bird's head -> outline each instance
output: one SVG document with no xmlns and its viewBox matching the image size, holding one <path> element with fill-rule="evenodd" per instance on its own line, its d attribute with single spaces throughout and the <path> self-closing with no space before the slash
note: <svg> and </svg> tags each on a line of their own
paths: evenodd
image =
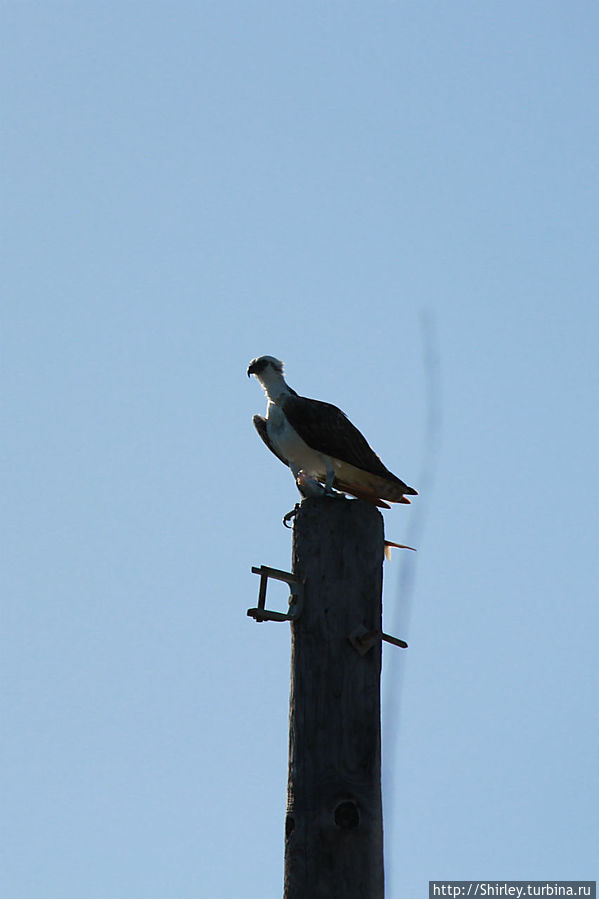
<svg viewBox="0 0 599 899">
<path fill-rule="evenodd" d="M 248 377 L 253 374 L 261 380 L 264 375 L 268 376 L 269 370 L 279 375 L 283 375 L 283 362 L 272 356 L 268 355 L 264 355 L 256 358 L 251 361 L 247 369 L 247 373 Z"/>
<path fill-rule="evenodd" d="M 247 370 L 248 377 L 252 374 L 257 378 L 270 400 L 275 401 L 280 397 L 291 392 L 290 389 L 286 384 L 283 375 L 283 362 L 272 356 L 266 355 L 255 358 L 251 361 Z"/>
</svg>

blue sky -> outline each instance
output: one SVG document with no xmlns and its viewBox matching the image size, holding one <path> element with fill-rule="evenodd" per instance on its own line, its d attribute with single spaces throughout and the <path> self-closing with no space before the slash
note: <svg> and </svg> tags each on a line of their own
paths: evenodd
<svg viewBox="0 0 599 899">
<path fill-rule="evenodd" d="M 383 684 L 387 895 L 419 897 L 433 878 L 596 879 L 598 820 L 597 510 L 598 168 L 599 12 L 590 2 L 108 3 L 6 2 L 2 7 L 4 469 L 6 586 L 2 617 L 4 894 L 14 899 L 228 896 L 281 896 L 287 749 L 289 642 L 287 625 L 256 625 L 244 615 L 258 593 L 251 565 L 290 566 L 290 535 L 280 520 L 297 499 L 290 473 L 265 451 L 250 422 L 265 400 L 245 371 L 249 359 L 266 352 L 286 360 L 289 383 L 300 393 L 337 403 L 364 432 L 388 466 L 411 485 L 428 488 L 413 505 L 384 513 L 389 539 L 418 538 L 416 562 L 396 552 L 385 568 L 385 625 L 411 643 L 406 654 L 386 646 Z M 428 475 L 426 333 L 434 334 L 441 430 L 433 481 Z"/>
</svg>

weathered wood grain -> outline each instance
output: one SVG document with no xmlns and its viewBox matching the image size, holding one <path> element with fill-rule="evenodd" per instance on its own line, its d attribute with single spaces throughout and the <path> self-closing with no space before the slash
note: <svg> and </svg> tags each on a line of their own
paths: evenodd
<svg viewBox="0 0 599 899">
<path fill-rule="evenodd" d="M 382 566 L 384 537 L 382 516 L 374 507 L 363 502 L 320 497 L 303 500 L 294 523 L 293 572 L 305 581 L 302 617 L 292 624 L 289 767 L 285 851 L 285 899 L 382 899 L 384 891 L 380 751 L 380 692 L 381 646 L 380 640 L 362 657 L 350 644 L 347 637 L 361 624 L 369 631 L 381 631 Z"/>
</svg>

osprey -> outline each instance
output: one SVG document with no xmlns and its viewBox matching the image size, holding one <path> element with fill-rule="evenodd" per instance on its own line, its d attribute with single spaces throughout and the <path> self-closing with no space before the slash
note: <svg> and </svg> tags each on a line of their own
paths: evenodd
<svg viewBox="0 0 599 899">
<path fill-rule="evenodd" d="M 339 408 L 328 403 L 299 396 L 285 381 L 283 374 L 283 362 L 267 354 L 251 361 L 247 370 L 248 377 L 254 374 L 267 394 L 268 401 L 266 418 L 255 414 L 252 421 L 261 438 L 270 450 L 290 468 L 302 494 L 314 494 L 322 481 L 327 494 L 334 488 L 385 508 L 390 508 L 386 501 L 394 503 L 409 503 L 408 495 L 417 495 L 417 491 L 410 487 L 388 470 L 363 436 Z"/>
</svg>

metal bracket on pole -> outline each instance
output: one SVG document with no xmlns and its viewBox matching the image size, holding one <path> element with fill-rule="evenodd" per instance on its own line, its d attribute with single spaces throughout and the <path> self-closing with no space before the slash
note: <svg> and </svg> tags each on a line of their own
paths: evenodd
<svg viewBox="0 0 599 899">
<path fill-rule="evenodd" d="M 261 565 L 259 568 L 252 567 L 252 573 L 260 575 L 260 582 L 258 606 L 247 610 L 247 615 L 254 618 L 257 622 L 270 621 L 287 621 L 296 620 L 301 614 L 303 599 L 303 584 L 291 573 Z M 287 583 L 290 587 L 289 608 L 287 613 L 266 609 L 265 604 L 268 577 Z"/>
<path fill-rule="evenodd" d="M 404 649 L 409 645 L 406 642 L 400 639 L 379 631 L 369 631 L 362 625 L 360 625 L 349 635 L 348 639 L 353 648 L 361 655 L 365 655 L 376 642 L 380 640 L 390 643 Z"/>
</svg>

